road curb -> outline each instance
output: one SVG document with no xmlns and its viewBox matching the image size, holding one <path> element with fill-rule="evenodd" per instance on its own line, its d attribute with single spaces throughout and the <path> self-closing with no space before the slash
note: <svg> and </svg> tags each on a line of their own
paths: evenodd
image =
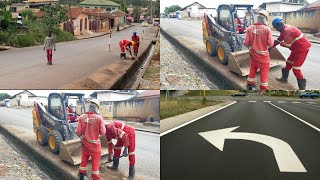
<svg viewBox="0 0 320 180">
<path fill-rule="evenodd" d="M 8 139 L 21 151 L 33 161 L 37 164 L 39 168 L 51 177 L 52 179 L 75 180 L 78 178 L 76 177 L 65 170 L 62 167 L 58 166 L 48 159 L 41 154 L 40 154 L 33 148 L 21 139 L 14 134 L 10 132 L 7 128 L 0 125 L 0 133 L 2 134 Z"/>
<path fill-rule="evenodd" d="M 160 132 L 156 131 L 149 130 L 147 129 L 139 128 L 135 128 L 135 130 L 143 132 L 153 133 L 156 134 L 160 134 Z"/>
<path fill-rule="evenodd" d="M 94 73 L 79 80 L 75 82 L 62 87 L 59 89 L 122 89 L 126 88 L 126 85 L 132 80 L 134 75 L 140 67 L 145 61 L 147 57 L 149 52 L 153 45 L 152 41 L 150 41 L 145 51 L 144 51 L 134 60 L 122 60 L 116 63 L 108 65 L 108 66 L 101 69 Z M 159 31 L 157 31 L 155 37 L 157 37 Z"/>
<path fill-rule="evenodd" d="M 116 31 L 112 31 L 112 30 L 111 28 L 111 32 L 106 32 L 96 36 L 87 37 L 79 39 L 75 39 L 77 40 L 81 40 L 94 38 L 104 36 L 109 34 L 113 34 L 114 32 L 118 32 Z M 127 29 L 135 25 L 130 25 L 127 27 L 125 27 L 119 31 L 121 31 Z"/>
<path fill-rule="evenodd" d="M 231 105 L 235 103 L 237 101 L 225 101 L 225 102 L 215 105 L 207 107 L 192 111 L 182 114 L 172 117 L 167 118 L 160 121 L 160 132 L 161 132 L 160 136 L 166 135 L 167 134 L 173 131 L 177 128 L 182 127 L 195 121 L 199 119 L 199 117 L 204 117 L 222 109 Z"/>
<path fill-rule="evenodd" d="M 183 52 L 187 57 L 191 57 L 189 59 L 195 64 L 200 64 L 201 67 L 204 72 L 213 72 L 215 76 L 216 75 L 218 75 L 214 77 L 215 80 L 219 79 L 218 80 L 224 85 L 220 85 L 223 87 L 218 87 L 218 89 L 234 89 L 241 90 L 245 89 L 234 80 L 230 80 L 227 75 L 224 74 L 219 71 L 215 67 L 211 66 L 208 62 L 204 60 L 191 50 L 178 41 L 177 39 L 172 36 L 160 27 L 160 33 L 171 43 L 177 48 Z M 210 79 L 213 79 L 213 76 L 212 78 L 207 77 Z M 206 75 L 209 73 L 205 73 Z"/>
</svg>

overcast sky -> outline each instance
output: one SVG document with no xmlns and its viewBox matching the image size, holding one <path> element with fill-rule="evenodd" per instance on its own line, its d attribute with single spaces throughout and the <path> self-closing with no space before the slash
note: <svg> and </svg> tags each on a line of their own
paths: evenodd
<svg viewBox="0 0 320 180">
<path fill-rule="evenodd" d="M 71 93 L 81 93 L 85 94 L 85 97 L 89 97 L 89 95 L 90 95 L 96 90 L 29 90 L 29 91 L 37 96 L 47 96 L 51 93 L 53 92 L 68 93 L 66 92 Z M 22 91 L 23 90 L 0 90 L 0 93 L 7 93 L 12 96 L 13 95 L 14 95 Z M 145 90 L 138 90 L 139 93 L 143 92 Z"/>
<path fill-rule="evenodd" d="M 263 1 L 255 0 L 224 0 L 220 1 L 214 0 L 181 0 L 177 1 L 169 0 L 160 0 L 160 11 L 163 12 L 164 12 L 165 7 L 168 7 L 172 5 L 178 5 L 183 8 L 184 7 L 194 2 L 198 2 L 204 6 L 208 8 L 217 8 L 219 4 L 253 4 L 255 9 L 256 8 L 263 3 L 261 2 L 265 2 L 278 1 L 276 0 L 261 0 Z M 306 0 L 310 3 L 317 1 L 318 0 Z"/>
</svg>

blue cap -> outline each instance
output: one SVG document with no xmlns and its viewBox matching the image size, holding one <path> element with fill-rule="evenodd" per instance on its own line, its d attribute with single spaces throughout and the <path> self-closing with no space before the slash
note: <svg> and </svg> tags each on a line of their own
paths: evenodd
<svg viewBox="0 0 320 180">
<path fill-rule="evenodd" d="M 133 35 L 136 35 L 136 32 L 133 32 Z"/>
<path fill-rule="evenodd" d="M 280 23 L 281 21 L 282 23 L 282 18 L 278 17 L 277 17 L 273 19 L 272 23 L 273 27 L 278 26 L 276 25 Z"/>
</svg>

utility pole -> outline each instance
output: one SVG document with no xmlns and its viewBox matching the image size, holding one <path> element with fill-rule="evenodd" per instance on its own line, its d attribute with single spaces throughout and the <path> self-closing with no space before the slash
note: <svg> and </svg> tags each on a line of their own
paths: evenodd
<svg viewBox="0 0 320 180">
<path fill-rule="evenodd" d="M 70 27 L 70 31 L 72 31 L 70 33 L 74 36 L 73 21 L 72 20 L 71 5 L 70 0 L 68 0 L 68 6 L 70 19 L 70 23 L 68 23 Z"/>
</svg>

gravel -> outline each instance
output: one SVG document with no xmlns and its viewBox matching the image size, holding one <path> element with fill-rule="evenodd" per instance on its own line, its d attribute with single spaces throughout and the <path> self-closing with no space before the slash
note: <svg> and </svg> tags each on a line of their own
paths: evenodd
<svg viewBox="0 0 320 180">
<path fill-rule="evenodd" d="M 6 139 L 5 138 L 1 133 L 0 136 L 0 179 L 11 180 L 49 180 L 50 178 L 44 173 L 31 161 L 24 155 Z"/>
<path fill-rule="evenodd" d="M 199 90 L 210 89 L 210 84 L 208 79 L 202 74 L 192 65 L 187 61 L 185 57 L 181 55 L 177 49 L 175 49 L 173 45 L 166 39 L 160 36 L 160 46 L 161 50 L 160 53 L 161 65 L 160 70 L 161 72 L 160 77 L 161 89 L 164 90 L 174 89 L 185 90 Z"/>
</svg>

